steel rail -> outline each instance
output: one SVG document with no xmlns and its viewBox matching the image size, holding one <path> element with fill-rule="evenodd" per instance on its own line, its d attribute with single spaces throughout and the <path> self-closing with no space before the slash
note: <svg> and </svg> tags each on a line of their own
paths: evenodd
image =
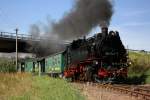
<svg viewBox="0 0 150 100">
<path fill-rule="evenodd" d="M 103 88 L 104 89 L 111 90 L 119 92 L 123 94 L 127 94 L 133 97 L 140 98 L 142 98 L 142 100 L 150 100 L 150 93 L 149 93 L 150 90 L 140 88 L 136 87 L 135 88 L 137 89 L 134 89 L 130 87 L 130 88 L 127 86 L 123 86 L 119 85 L 121 86 L 117 85 L 119 86 L 111 85 L 106 84 L 108 85 L 98 84 L 97 85 L 97 86 Z M 145 92 L 146 91 L 147 91 L 149 92 Z"/>
</svg>

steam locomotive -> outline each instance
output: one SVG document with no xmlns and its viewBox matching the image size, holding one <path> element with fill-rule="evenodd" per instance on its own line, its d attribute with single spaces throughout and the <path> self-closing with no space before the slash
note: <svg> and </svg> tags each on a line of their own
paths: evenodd
<svg viewBox="0 0 150 100">
<path fill-rule="evenodd" d="M 103 27 L 102 29 L 102 33 L 99 33 L 94 36 L 87 39 L 84 36 L 84 39 L 79 39 L 75 41 L 74 41 L 68 46 L 67 47 L 65 53 L 65 57 L 66 61 L 65 62 L 67 67 L 65 68 L 64 73 L 64 77 L 66 78 L 70 78 L 73 80 L 91 81 L 104 82 L 110 82 L 114 81 L 119 80 L 119 81 L 127 78 L 127 66 L 128 68 L 127 59 L 127 52 L 124 46 L 123 45 L 118 32 L 110 31 L 108 34 L 108 29 L 107 27 Z"/>
<path fill-rule="evenodd" d="M 34 72 L 39 71 L 42 73 L 47 73 L 51 75 L 52 76 L 57 76 L 62 75 L 66 79 L 70 79 L 73 81 L 78 81 L 76 80 L 84 81 L 105 82 L 110 82 L 119 81 L 123 80 L 127 78 L 127 72 L 128 62 L 127 64 L 128 57 L 127 52 L 120 38 L 119 34 L 120 33 L 116 31 L 116 32 L 112 31 L 108 32 L 108 28 L 107 27 L 103 27 L 102 29 L 102 33 L 99 33 L 92 37 L 86 39 L 86 36 L 82 39 L 75 40 L 70 44 L 66 47 L 66 49 L 62 52 L 45 57 L 32 60 L 25 60 L 20 63 L 21 67 L 21 71 L 27 71 Z"/>
</svg>

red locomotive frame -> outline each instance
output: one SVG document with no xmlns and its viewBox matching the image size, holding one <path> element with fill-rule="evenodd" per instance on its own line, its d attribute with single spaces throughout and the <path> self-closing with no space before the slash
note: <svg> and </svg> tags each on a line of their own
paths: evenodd
<svg viewBox="0 0 150 100">
<path fill-rule="evenodd" d="M 96 60 L 99 62 L 97 63 L 102 63 L 102 61 L 101 59 L 87 59 L 89 60 L 82 61 L 78 63 L 70 65 L 69 64 L 68 70 L 67 68 L 64 72 L 64 77 L 67 78 L 72 78 L 73 81 L 76 80 L 76 76 L 77 74 L 79 75 L 78 78 L 79 78 L 78 80 L 84 81 L 88 81 L 85 76 L 84 73 L 85 75 L 86 69 L 85 71 L 86 67 L 86 66 L 90 65 L 92 63 Z M 123 67 L 119 69 L 118 69 L 111 71 L 113 70 L 108 70 L 104 68 L 103 68 L 102 64 L 98 67 L 98 70 L 97 75 L 100 80 L 103 80 L 105 78 L 110 78 L 115 76 L 113 75 L 124 77 L 122 78 L 127 78 L 127 67 Z"/>
</svg>

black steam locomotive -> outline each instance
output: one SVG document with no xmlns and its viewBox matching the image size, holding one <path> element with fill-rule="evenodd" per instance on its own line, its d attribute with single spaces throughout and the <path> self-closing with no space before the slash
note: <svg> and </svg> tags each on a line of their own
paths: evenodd
<svg viewBox="0 0 150 100">
<path fill-rule="evenodd" d="M 64 77 L 66 78 L 70 78 L 73 80 L 87 81 L 106 82 L 110 82 L 118 80 L 120 81 L 127 78 L 127 66 L 128 68 L 127 59 L 127 52 L 120 38 L 119 33 L 119 32 L 115 31 L 117 32 L 112 31 L 108 32 L 108 28 L 107 27 L 103 27 L 102 29 L 102 33 L 99 33 L 92 37 L 86 39 L 85 36 L 83 39 L 79 39 L 74 41 L 68 46 L 67 47 L 64 53 L 64 58 L 65 58 L 64 62 L 66 65 L 64 66 L 67 66 L 64 71 Z"/>
</svg>

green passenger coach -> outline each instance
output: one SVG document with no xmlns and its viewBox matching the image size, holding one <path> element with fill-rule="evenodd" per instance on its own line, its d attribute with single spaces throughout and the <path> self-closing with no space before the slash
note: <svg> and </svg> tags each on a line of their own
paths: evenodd
<svg viewBox="0 0 150 100">
<path fill-rule="evenodd" d="M 41 67 L 40 70 L 41 68 L 41 73 L 44 73 L 45 71 L 45 63 L 43 57 L 42 59 L 28 58 L 29 59 L 25 59 L 19 62 L 19 67 L 20 65 L 19 70 L 22 72 L 28 72 L 39 73 L 39 67 Z"/>
<path fill-rule="evenodd" d="M 62 73 L 64 69 L 64 57 L 63 52 L 61 52 L 47 57 L 45 59 L 45 65 L 46 73 L 48 73 L 52 75 L 52 76 L 56 76 L 62 74 Z"/>
<path fill-rule="evenodd" d="M 36 60 L 34 59 L 27 59 L 21 62 L 21 71 L 24 72 L 35 72 L 35 70 L 37 66 Z"/>
<path fill-rule="evenodd" d="M 64 70 L 65 64 L 65 59 L 64 52 L 59 52 L 61 53 L 54 54 L 47 57 L 37 58 L 30 58 L 24 59 L 19 61 L 19 68 L 21 69 L 18 69 L 22 72 L 28 72 L 33 73 L 37 74 L 35 73 L 47 74 L 55 77 L 56 76 L 62 75 Z"/>
</svg>

